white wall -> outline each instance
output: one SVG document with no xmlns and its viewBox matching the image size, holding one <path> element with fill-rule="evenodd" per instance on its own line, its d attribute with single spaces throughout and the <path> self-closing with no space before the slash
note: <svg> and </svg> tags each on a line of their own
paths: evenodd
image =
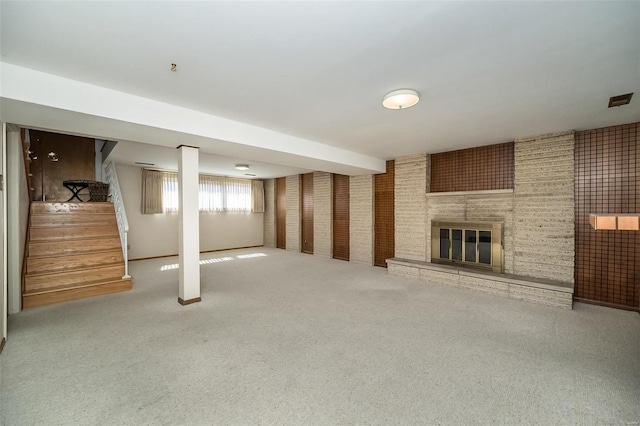
<svg viewBox="0 0 640 426">
<path fill-rule="evenodd" d="M 0 188 L 0 233 L 2 237 L 2 244 L 0 244 L 0 260 L 2 272 L 0 279 L 0 342 L 7 337 L 7 284 L 6 237 L 7 228 L 6 223 L 6 190 L 5 186 L 6 154 L 6 123 L 0 122 L 1 132 L 2 130 L 0 145 L 0 175 L 2 175 L 2 185 Z"/>
<path fill-rule="evenodd" d="M 178 213 L 145 215 L 141 214 L 142 169 L 137 167 L 117 165 L 117 173 L 129 224 L 129 232 L 128 236 L 129 248 L 128 255 L 129 259 L 135 259 L 158 256 L 177 255 L 178 251 Z M 200 251 L 204 251 L 263 245 L 263 213 L 200 213 Z"/>
<path fill-rule="evenodd" d="M 7 199 L 7 253 L 8 293 L 8 308 L 9 314 L 18 313 L 21 308 L 21 276 L 30 202 L 26 179 L 19 132 L 18 128 L 12 126 L 7 133 L 7 166 L 6 177 Z"/>
</svg>

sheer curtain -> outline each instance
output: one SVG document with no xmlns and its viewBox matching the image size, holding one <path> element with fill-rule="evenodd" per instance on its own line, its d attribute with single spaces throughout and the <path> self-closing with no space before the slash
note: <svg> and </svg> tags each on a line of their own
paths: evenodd
<svg viewBox="0 0 640 426">
<path fill-rule="evenodd" d="M 178 211 L 178 184 L 177 173 L 143 169 L 142 172 L 142 203 L 141 210 L 143 214 L 152 214 Z"/>
<path fill-rule="evenodd" d="M 225 203 L 226 211 L 233 212 L 250 212 L 252 207 L 252 194 L 251 181 L 244 179 L 227 178 L 225 182 Z"/>
<path fill-rule="evenodd" d="M 199 210 L 205 212 L 245 212 L 264 213 L 264 194 L 263 181 L 207 175 L 199 175 Z M 142 169 L 142 214 L 177 212 L 179 207 L 178 173 L 162 171 Z"/>
<path fill-rule="evenodd" d="M 251 180 L 252 190 L 252 213 L 264 213 L 264 186 L 262 180 Z"/>
<path fill-rule="evenodd" d="M 163 172 L 163 212 L 178 212 L 179 208 L 179 195 L 178 174 L 171 172 Z"/>
<path fill-rule="evenodd" d="M 200 211 L 213 212 L 219 212 L 224 211 L 225 207 L 224 198 L 224 194 L 225 178 L 220 176 L 200 175 L 199 178 L 199 207 Z"/>
</svg>

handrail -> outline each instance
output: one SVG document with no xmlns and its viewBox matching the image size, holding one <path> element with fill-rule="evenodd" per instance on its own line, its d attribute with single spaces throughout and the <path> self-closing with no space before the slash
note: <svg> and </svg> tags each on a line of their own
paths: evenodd
<svg viewBox="0 0 640 426">
<path fill-rule="evenodd" d="M 117 175 L 116 168 L 112 161 L 105 166 L 105 174 L 107 181 L 109 184 L 109 194 L 115 210 L 117 223 L 121 241 L 125 267 L 125 273 L 123 278 L 131 278 L 128 273 L 127 234 L 129 229 L 128 222 Z"/>
</svg>

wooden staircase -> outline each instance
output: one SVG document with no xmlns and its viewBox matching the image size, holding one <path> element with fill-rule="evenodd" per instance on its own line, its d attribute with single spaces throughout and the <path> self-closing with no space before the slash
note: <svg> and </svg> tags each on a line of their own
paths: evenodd
<svg viewBox="0 0 640 426">
<path fill-rule="evenodd" d="M 113 203 L 58 203 L 32 202 L 23 295 L 23 308 L 27 308 L 128 290 L 132 287 L 131 278 L 124 278 L 124 261 Z"/>
</svg>

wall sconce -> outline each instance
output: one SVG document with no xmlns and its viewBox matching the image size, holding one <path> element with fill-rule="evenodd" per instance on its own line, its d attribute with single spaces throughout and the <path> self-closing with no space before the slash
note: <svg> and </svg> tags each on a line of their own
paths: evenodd
<svg viewBox="0 0 640 426">
<path fill-rule="evenodd" d="M 591 226 L 596 230 L 615 230 L 636 231 L 640 230 L 640 214 L 590 214 L 589 219 Z"/>
</svg>

